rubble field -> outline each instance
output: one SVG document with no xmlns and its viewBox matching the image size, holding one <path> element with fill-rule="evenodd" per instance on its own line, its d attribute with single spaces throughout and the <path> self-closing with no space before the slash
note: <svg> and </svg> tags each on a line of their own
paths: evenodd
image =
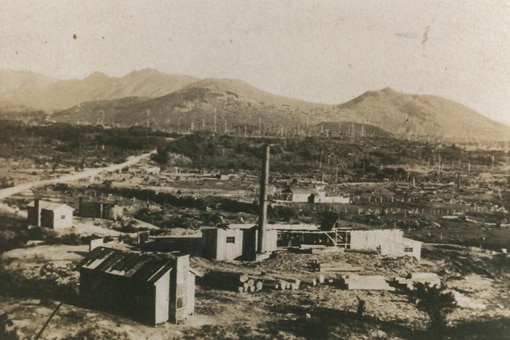
<svg viewBox="0 0 510 340">
<path fill-rule="evenodd" d="M 440 245 L 427 245 L 420 262 L 411 258 L 391 258 L 379 255 L 350 252 L 322 254 L 304 254 L 281 251 L 271 258 L 261 262 L 223 262 L 192 258 L 191 265 L 201 277 L 211 272 L 239 273 L 259 277 L 277 275 L 303 279 L 298 289 L 263 289 L 250 294 L 208 285 L 203 278 L 197 277 L 196 302 L 195 315 L 180 325 L 165 324 L 150 327 L 122 317 L 81 307 L 78 295 L 78 274 L 76 266 L 87 251 L 86 246 L 40 245 L 6 252 L 1 256 L 1 277 L 0 314 L 6 314 L 11 322 L 9 329 L 23 339 L 35 337 L 54 310 L 58 309 L 41 336 L 41 339 L 192 339 L 200 338 L 231 339 L 245 338 L 264 339 L 316 339 L 327 338 L 350 339 L 394 339 L 427 338 L 428 316 L 413 304 L 406 293 L 399 289 L 393 291 L 347 290 L 340 288 L 338 275 L 324 274 L 325 280 L 317 285 L 305 284 L 307 279 L 318 274 L 310 270 L 310 263 L 330 263 L 361 268 L 357 275 L 382 275 L 388 281 L 415 272 L 436 272 L 445 285 L 456 294 L 461 305 L 448 314 L 448 337 L 455 339 L 504 338 L 509 330 L 510 308 L 507 277 L 510 270 L 508 258 L 502 254 L 490 255 L 480 249 Z M 356 315 L 358 298 L 364 300 L 366 308 L 362 318 Z"/>
</svg>

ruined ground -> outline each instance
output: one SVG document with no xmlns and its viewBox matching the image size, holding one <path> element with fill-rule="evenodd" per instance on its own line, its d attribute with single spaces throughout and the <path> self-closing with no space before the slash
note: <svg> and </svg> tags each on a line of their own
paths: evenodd
<svg viewBox="0 0 510 340">
<path fill-rule="evenodd" d="M 193 339 L 197 338 L 232 339 L 403 339 L 428 338 L 427 328 L 428 316 L 415 307 L 404 292 L 372 291 L 351 291 L 339 289 L 337 281 L 313 287 L 304 285 L 298 290 L 265 290 L 250 294 L 231 291 L 209 286 L 198 278 L 196 293 L 196 314 L 182 325 L 163 324 L 156 327 L 149 327 L 119 316 L 83 308 L 77 296 L 78 274 L 74 268 L 88 250 L 85 246 L 41 245 L 5 252 L 1 258 L 1 273 L 0 314 L 6 312 L 20 338 L 33 338 L 59 303 L 64 302 L 43 333 L 41 339 Z M 504 339 L 510 329 L 510 302 L 508 290 L 509 260 L 504 254 L 492 255 L 479 249 L 445 245 L 425 247 L 421 262 L 408 258 L 393 259 L 378 255 L 357 253 L 317 254 L 303 254 L 280 252 L 274 257 L 261 263 L 241 262 L 226 263 L 193 258 L 192 265 L 201 273 L 214 270 L 242 272 L 258 275 L 277 273 L 307 277 L 313 274 L 307 269 L 311 260 L 345 263 L 365 268 L 361 274 L 383 275 L 388 279 L 414 272 L 432 271 L 438 273 L 447 286 L 469 298 L 471 308 L 457 308 L 448 315 L 448 337 L 456 339 Z M 361 318 L 356 317 L 357 297 L 366 301 L 366 314 Z M 485 309 L 479 309 L 482 303 Z"/>
<path fill-rule="evenodd" d="M 182 325 L 164 324 L 152 328 L 119 316 L 85 308 L 78 297 L 78 273 L 74 268 L 87 252 L 89 247 L 54 244 L 22 248 L 4 252 L 0 258 L 0 314 L 6 314 L 11 322 L 7 331 L 24 339 L 35 338 L 53 311 L 62 303 L 40 338 L 45 339 L 366 339 L 432 339 L 427 330 L 429 317 L 417 308 L 404 291 L 349 291 L 340 289 L 337 280 L 314 287 L 304 285 L 298 290 L 265 290 L 251 294 L 241 293 L 212 286 L 202 279 L 197 279 L 195 315 Z M 462 295 L 463 308 L 457 308 L 448 314 L 445 337 L 455 339 L 506 339 L 510 333 L 509 259 L 507 255 L 471 247 L 450 244 L 474 245 L 497 251 L 507 246 L 510 235 L 507 214 L 493 210 L 507 205 L 508 186 L 498 178 L 483 180 L 472 174 L 461 178 L 462 191 L 452 191 L 456 169 L 440 178 L 422 171 L 409 170 L 407 180 L 403 177 L 390 182 L 337 184 L 332 187 L 342 194 L 358 197 L 356 203 L 341 208 L 344 226 L 369 228 L 396 227 L 404 229 L 408 237 L 441 244 L 424 244 L 422 260 L 394 259 L 372 254 L 350 253 L 316 255 L 280 252 L 274 257 L 261 263 L 238 262 L 224 263 L 195 258 L 191 261 L 194 268 L 203 273 L 210 271 L 244 272 L 254 275 L 278 274 L 310 277 L 309 263 L 313 261 L 342 263 L 363 267 L 362 275 L 384 275 L 388 280 L 414 272 L 435 272 L 452 291 Z M 102 174 L 93 180 L 96 187 L 90 188 L 90 180 L 65 186 L 58 182 L 61 189 L 40 188 L 27 196 L 22 193 L 8 201 L 7 211 L 18 213 L 35 194 L 73 204 L 79 196 L 112 195 L 130 206 L 127 216 L 131 219 L 141 207 L 146 207 L 146 222 L 159 222 L 164 231 L 177 231 L 176 227 L 196 223 L 200 225 L 217 224 L 211 217 L 240 222 L 241 209 L 225 210 L 218 202 L 229 202 L 201 197 L 205 195 L 227 196 L 250 205 L 256 195 L 257 178 L 246 175 L 230 181 L 163 173 L 159 176 L 134 175 L 128 172 Z M 55 174 L 51 163 L 35 166 L 21 162 L 0 167 L 0 172 L 14 182 L 47 179 L 41 177 L 43 172 Z M 117 236 L 120 232 L 108 223 L 76 219 L 75 228 L 58 233 L 53 239 L 87 235 Z M 7 222 L 2 221 L 3 249 L 12 249 L 34 239 L 32 230 L 23 230 L 24 221 L 18 220 L 6 229 Z M 273 217 L 278 221 L 283 220 L 316 223 L 321 213 L 301 208 Z M 175 194 L 175 206 L 165 202 L 149 202 L 146 189 L 151 189 L 155 195 Z M 444 220 L 443 215 L 451 215 L 453 209 L 470 211 L 469 220 Z M 186 198 L 203 198 L 204 209 L 196 209 L 194 205 L 182 205 Z M 362 318 L 356 316 L 358 297 L 366 301 L 366 312 Z M 244 222 L 255 221 L 256 215 L 242 212 Z M 146 223 L 138 221 L 135 228 L 155 229 Z M 282 180 L 291 184 L 293 180 L 284 170 Z M 447 212 L 431 214 L 430 208 L 441 208 Z M 331 166 L 325 176 L 332 178 L 335 169 Z M 349 180 L 354 174 L 343 174 L 343 180 Z M 66 238 L 71 241 L 82 242 L 80 237 Z M 100 166 L 90 159 L 85 165 Z M 410 173 L 418 179 L 416 188 Z M 418 208 L 422 210 L 419 214 L 409 212 Z M 473 214 L 474 206 L 483 210 Z M 389 209 L 388 214 L 374 212 Z M 157 211 L 164 211 L 160 219 Z"/>
</svg>

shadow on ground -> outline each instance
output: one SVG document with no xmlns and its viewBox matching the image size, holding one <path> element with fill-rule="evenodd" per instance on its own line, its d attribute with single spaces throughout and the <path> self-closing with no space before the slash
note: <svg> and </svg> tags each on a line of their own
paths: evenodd
<svg viewBox="0 0 510 340">
<path fill-rule="evenodd" d="M 510 318 L 500 317 L 499 318 L 487 319 L 468 321 L 454 326 L 447 329 L 447 334 L 449 339 L 469 340 L 488 339 L 493 340 L 506 339 L 510 339 Z"/>
<path fill-rule="evenodd" d="M 382 321 L 369 316 L 359 316 L 352 312 L 333 309 L 331 308 L 309 308 L 305 309 L 297 306 L 289 306 L 281 308 L 281 313 L 292 313 L 301 317 L 294 319 L 271 322 L 264 325 L 275 336 L 282 332 L 292 334 L 298 337 L 309 339 L 326 339 L 337 338 L 335 339 L 349 338 L 358 335 L 367 335 L 371 338 L 391 338 L 395 337 L 407 339 L 426 339 L 426 333 L 420 330 L 414 330 L 405 325 L 401 324 L 397 321 Z"/>
<path fill-rule="evenodd" d="M 188 339 L 205 337 L 209 334 L 214 334 L 224 339 L 357 339 L 363 336 L 368 339 L 387 339 L 394 338 L 420 340 L 429 338 L 427 332 L 420 330 L 414 330 L 407 326 L 396 321 L 382 321 L 369 316 L 358 317 L 356 313 L 328 308 L 307 308 L 296 306 L 279 306 L 273 310 L 276 319 L 266 322 L 260 323 L 255 327 L 249 327 L 243 323 L 219 326 L 205 325 L 200 330 L 194 329 L 184 335 Z"/>
</svg>

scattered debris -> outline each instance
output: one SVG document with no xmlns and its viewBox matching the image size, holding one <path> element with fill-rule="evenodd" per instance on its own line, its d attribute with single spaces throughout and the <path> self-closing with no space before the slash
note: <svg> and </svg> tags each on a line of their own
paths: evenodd
<svg viewBox="0 0 510 340">
<path fill-rule="evenodd" d="M 400 277 L 396 277 L 395 280 L 396 285 L 400 287 L 404 287 L 408 289 L 413 290 L 415 284 L 419 283 L 426 284 L 426 285 L 439 287 L 441 285 L 441 281 L 439 277 L 436 273 L 430 273 L 422 272 L 420 273 L 409 273 L 406 278 Z"/>
<path fill-rule="evenodd" d="M 484 310 L 486 309 L 486 305 L 467 296 L 454 290 L 453 293 L 452 291 L 457 306 L 461 308 L 477 310 Z"/>
</svg>

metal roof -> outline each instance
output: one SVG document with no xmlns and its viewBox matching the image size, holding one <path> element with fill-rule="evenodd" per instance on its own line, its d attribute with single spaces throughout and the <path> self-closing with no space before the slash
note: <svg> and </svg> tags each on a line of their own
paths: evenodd
<svg viewBox="0 0 510 340">
<path fill-rule="evenodd" d="M 40 209 L 51 210 L 53 211 L 58 209 L 62 207 L 65 207 L 69 209 L 74 210 L 75 209 L 66 204 L 62 203 L 58 203 L 46 201 L 41 201 L 43 200 L 39 201 L 39 205 Z M 28 204 L 28 207 L 35 207 L 35 202 L 33 201 Z"/>
<path fill-rule="evenodd" d="M 112 275 L 121 276 L 140 281 L 151 282 L 155 282 L 171 269 L 173 265 L 172 259 L 159 256 L 129 252 L 124 252 L 119 250 L 103 247 L 98 247 L 89 253 L 89 255 L 79 265 L 79 267 Z"/>
</svg>

